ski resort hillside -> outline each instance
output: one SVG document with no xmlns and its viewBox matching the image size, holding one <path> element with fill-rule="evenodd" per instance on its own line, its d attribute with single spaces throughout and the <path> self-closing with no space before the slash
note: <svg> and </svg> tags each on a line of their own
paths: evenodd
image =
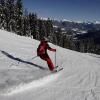
<svg viewBox="0 0 100 100">
<path fill-rule="evenodd" d="M 51 73 L 48 68 L 46 62 L 37 57 L 37 53 L 36 51 L 39 44 L 39 41 L 30 38 L 17 35 L 13 33 L 2 30 L 0 30 L 0 100 L 100 100 L 100 55 L 91 54 L 87 53 L 82 53 L 62 48 L 51 43 L 49 43 L 51 47 L 53 47 L 57 49 L 56 58 L 56 64 L 59 66 L 63 67 L 63 70 L 55 73 Z M 49 55 L 55 64 L 55 52 L 48 51 Z"/>
</svg>

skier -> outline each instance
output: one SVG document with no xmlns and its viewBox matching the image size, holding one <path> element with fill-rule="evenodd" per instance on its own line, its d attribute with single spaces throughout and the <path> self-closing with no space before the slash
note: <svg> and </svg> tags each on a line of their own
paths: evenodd
<svg viewBox="0 0 100 100">
<path fill-rule="evenodd" d="M 48 40 L 45 36 L 41 41 L 37 49 L 37 55 L 42 59 L 46 61 L 51 72 L 52 71 L 54 70 L 54 66 L 52 61 L 47 53 L 47 49 L 48 50 L 55 52 L 56 52 L 56 49 L 51 48 L 48 43 Z"/>
</svg>

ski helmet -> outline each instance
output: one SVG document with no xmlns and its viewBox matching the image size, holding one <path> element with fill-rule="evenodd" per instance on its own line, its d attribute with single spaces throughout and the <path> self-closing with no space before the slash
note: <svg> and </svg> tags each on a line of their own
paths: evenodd
<svg viewBox="0 0 100 100">
<path fill-rule="evenodd" d="M 46 37 L 43 37 L 43 40 L 47 42 L 50 40 Z"/>
</svg>

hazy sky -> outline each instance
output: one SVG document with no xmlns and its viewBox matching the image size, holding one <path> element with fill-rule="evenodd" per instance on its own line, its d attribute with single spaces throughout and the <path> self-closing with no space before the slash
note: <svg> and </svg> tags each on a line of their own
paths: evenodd
<svg viewBox="0 0 100 100">
<path fill-rule="evenodd" d="M 61 20 L 61 19 L 76 20 L 80 20 L 84 21 L 82 20 L 96 21 L 94 20 L 100 21 L 100 0 L 23 0 L 24 4 L 24 8 L 28 9 L 28 11 L 35 12 L 37 13 L 39 17 L 44 17 Z"/>
</svg>

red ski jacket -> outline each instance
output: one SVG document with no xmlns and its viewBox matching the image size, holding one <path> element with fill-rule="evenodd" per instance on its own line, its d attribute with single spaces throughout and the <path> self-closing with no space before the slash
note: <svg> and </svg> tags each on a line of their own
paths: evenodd
<svg viewBox="0 0 100 100">
<path fill-rule="evenodd" d="M 37 55 L 39 56 L 47 54 L 47 50 L 53 51 L 56 52 L 56 49 L 51 48 L 47 42 L 42 40 L 37 49 Z"/>
</svg>

